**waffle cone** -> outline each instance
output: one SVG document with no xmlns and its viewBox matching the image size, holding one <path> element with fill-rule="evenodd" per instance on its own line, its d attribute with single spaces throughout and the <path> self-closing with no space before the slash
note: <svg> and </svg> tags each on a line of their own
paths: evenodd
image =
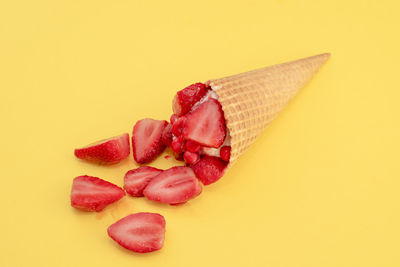
<svg viewBox="0 0 400 267">
<path fill-rule="evenodd" d="M 232 166 L 237 160 L 239 156 L 243 154 L 270 123 L 298 92 L 313 76 L 326 61 L 330 56 L 329 52 L 324 54 L 318 55 L 294 61 L 255 70 L 248 72 L 209 81 L 211 88 L 215 91 L 222 106 L 231 139 L 231 156 L 228 168 Z"/>
</svg>

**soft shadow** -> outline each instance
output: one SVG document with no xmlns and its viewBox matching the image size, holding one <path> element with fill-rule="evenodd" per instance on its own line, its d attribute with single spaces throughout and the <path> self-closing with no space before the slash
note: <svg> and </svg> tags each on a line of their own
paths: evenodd
<svg viewBox="0 0 400 267">
<path fill-rule="evenodd" d="M 109 245 L 114 247 L 120 251 L 122 253 L 128 256 L 140 257 L 141 258 L 153 257 L 162 253 L 163 248 L 162 248 L 159 250 L 147 253 L 140 253 L 134 252 L 124 248 L 111 238 L 109 236 L 108 241 Z"/>
</svg>

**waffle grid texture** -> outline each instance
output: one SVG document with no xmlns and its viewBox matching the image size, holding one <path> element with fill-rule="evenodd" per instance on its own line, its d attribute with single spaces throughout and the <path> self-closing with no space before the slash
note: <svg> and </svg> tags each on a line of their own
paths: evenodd
<svg viewBox="0 0 400 267">
<path fill-rule="evenodd" d="M 215 91 L 222 106 L 229 131 L 231 139 L 231 156 L 228 168 L 230 168 L 237 160 L 249 147 L 278 114 L 299 91 L 313 76 L 326 61 L 330 57 L 330 53 L 326 53 L 294 61 L 263 68 L 248 72 L 209 81 L 211 88 Z"/>
</svg>

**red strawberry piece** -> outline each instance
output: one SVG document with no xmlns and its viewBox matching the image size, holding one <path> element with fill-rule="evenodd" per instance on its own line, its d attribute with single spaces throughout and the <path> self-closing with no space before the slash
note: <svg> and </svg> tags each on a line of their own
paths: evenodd
<svg viewBox="0 0 400 267">
<path fill-rule="evenodd" d="M 170 118 L 170 123 L 172 124 L 176 123 L 175 122 L 178 118 L 179 117 L 175 114 L 172 114 Z"/>
<path fill-rule="evenodd" d="M 179 166 L 177 167 L 173 167 L 169 169 L 164 171 L 160 174 L 151 180 L 143 192 L 144 195 L 147 199 L 169 204 L 183 203 L 197 196 L 202 192 L 202 188 L 194 173 L 192 169 L 188 167 Z"/>
<path fill-rule="evenodd" d="M 203 97 L 206 95 L 209 89 L 205 84 L 201 83 L 196 83 L 187 87 L 180 91 L 178 91 L 173 101 L 173 110 L 176 115 L 180 116 L 184 115 L 190 111 L 194 105 L 196 103 Z"/>
<path fill-rule="evenodd" d="M 195 141 L 200 144 L 204 146 L 217 148 L 223 144 L 226 134 L 226 130 L 224 116 L 221 105 L 216 99 L 211 98 L 200 105 L 194 110 L 186 115 L 187 118 L 184 125 L 183 130 L 183 134 L 185 139 Z"/>
<path fill-rule="evenodd" d="M 125 195 L 125 191 L 121 188 L 111 183 L 96 177 L 89 176 L 85 175 L 86 176 L 79 176 L 74 179 L 71 192 L 71 205 L 76 208 L 86 211 L 94 211 L 98 212 L 104 209 L 108 205 L 119 200 Z"/>
<path fill-rule="evenodd" d="M 173 142 L 173 137 L 171 129 L 172 128 L 172 124 L 170 122 L 164 129 L 162 135 L 162 142 L 167 146 L 171 146 L 172 140 Z"/>
<path fill-rule="evenodd" d="M 129 134 L 125 132 L 125 134 L 96 142 L 89 145 L 83 148 L 75 149 L 74 153 L 77 158 L 96 163 L 101 164 L 115 164 L 128 157 L 130 153 Z"/>
<path fill-rule="evenodd" d="M 172 126 L 172 132 L 174 135 L 174 136 L 178 137 L 182 135 L 183 127 L 186 120 L 186 117 L 183 116 L 176 120 L 174 124 Z"/>
<path fill-rule="evenodd" d="M 163 216 L 157 213 L 141 212 L 126 216 L 108 227 L 107 231 L 109 236 L 120 245 L 125 248 L 134 252 L 145 253 L 155 251 L 161 249 L 164 243 L 165 231 L 165 220 Z"/>
<path fill-rule="evenodd" d="M 188 164 L 192 165 L 196 163 L 200 160 L 200 157 L 198 153 L 194 153 L 189 151 L 185 151 L 184 154 L 184 159 Z"/>
<path fill-rule="evenodd" d="M 222 160 L 218 157 L 208 156 L 204 156 L 202 159 L 192 166 L 192 168 L 196 176 L 204 185 L 208 185 L 213 183 L 220 179 L 223 176 L 227 163 Z"/>
<path fill-rule="evenodd" d="M 184 161 L 184 156 L 183 158 L 184 153 L 180 152 L 182 153 L 179 153 L 173 152 L 175 159 L 179 161 Z"/>
<path fill-rule="evenodd" d="M 176 138 L 172 141 L 171 146 L 171 148 L 174 152 L 179 153 L 183 152 L 183 148 L 185 140 L 184 140 L 183 136 L 181 136 Z"/>
<path fill-rule="evenodd" d="M 185 144 L 185 146 L 186 150 L 187 150 L 191 152 L 196 152 L 200 150 L 201 146 L 197 142 L 190 140 L 188 140 Z"/>
<path fill-rule="evenodd" d="M 162 140 L 162 134 L 164 129 L 168 124 L 168 122 L 164 120 L 156 120 L 147 118 L 138 121 L 135 125 L 133 129 L 132 138 L 132 145 L 134 158 L 136 162 L 141 163 L 147 163 L 155 159 L 165 149 L 165 145 Z"/>
<path fill-rule="evenodd" d="M 162 170 L 153 167 L 147 166 L 141 166 L 141 167 L 131 170 L 127 172 L 124 178 L 124 187 L 127 193 L 132 196 L 139 197 L 143 196 L 143 191 L 144 189 L 153 178 L 162 172 Z"/>
<path fill-rule="evenodd" d="M 225 162 L 229 162 L 230 158 L 231 146 L 223 146 L 220 150 L 220 155 L 221 159 L 225 161 Z"/>
</svg>

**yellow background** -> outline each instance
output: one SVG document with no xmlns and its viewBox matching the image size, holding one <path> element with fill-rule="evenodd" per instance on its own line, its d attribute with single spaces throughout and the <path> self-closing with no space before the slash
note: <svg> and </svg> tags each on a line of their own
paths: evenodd
<svg viewBox="0 0 400 267">
<path fill-rule="evenodd" d="M 399 1 L 299 1 L 291 0 L 257 1 L 103 1 L 9 1 L 3 0 L 0 4 L 1 195 L 1 219 L 0 266 L 195 266 L 400 266 L 400 169 L 399 165 L 400 137 L 399 105 L 400 91 Z M 173 94 L 189 84 L 312 55 L 331 51 L 332 57 L 311 82 L 280 115 L 235 166 L 217 183 L 205 188 L 203 194 L 183 206 L 160 205 L 141 199 L 127 197 L 98 214 L 79 212 L 70 207 L 69 196 L 72 180 L 75 176 L 86 174 L 100 177 L 122 186 L 124 172 L 135 167 L 132 158 L 112 167 L 96 166 L 74 159 L 73 149 L 96 140 L 131 131 L 135 121 L 145 117 L 169 119 Z M 107 226 L 127 214 L 140 211 L 161 212 L 168 223 L 165 244 L 161 251 L 144 255 L 135 254 L 118 247 L 106 234 Z M 164 168 L 177 164 L 173 160 L 161 157 L 151 165 Z"/>
</svg>

